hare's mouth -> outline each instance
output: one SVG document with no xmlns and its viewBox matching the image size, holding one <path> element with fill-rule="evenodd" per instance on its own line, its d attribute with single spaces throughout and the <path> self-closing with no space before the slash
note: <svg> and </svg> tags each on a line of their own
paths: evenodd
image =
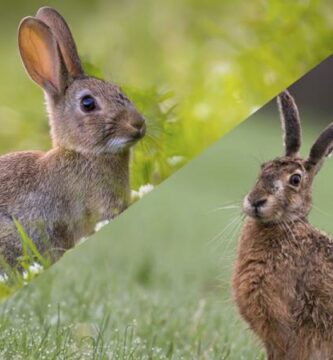
<svg viewBox="0 0 333 360">
<path fill-rule="evenodd" d="M 264 212 L 263 211 L 256 208 L 252 209 L 245 208 L 244 210 L 247 216 L 249 216 L 258 220 L 264 220 L 266 217 Z"/>
<path fill-rule="evenodd" d="M 272 218 L 272 208 L 271 199 L 268 198 L 252 199 L 247 196 L 246 198 L 245 196 L 243 207 L 245 214 L 253 218 L 263 222 L 270 221 Z"/>
</svg>

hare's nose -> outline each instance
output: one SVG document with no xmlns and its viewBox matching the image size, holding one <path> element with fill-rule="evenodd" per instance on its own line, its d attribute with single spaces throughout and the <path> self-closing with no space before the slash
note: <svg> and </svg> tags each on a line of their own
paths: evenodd
<svg viewBox="0 0 333 360">
<path fill-rule="evenodd" d="M 263 199 L 256 200 L 251 202 L 252 207 L 253 207 L 257 210 L 263 206 L 267 201 L 267 199 L 265 198 L 261 198 Z"/>
</svg>

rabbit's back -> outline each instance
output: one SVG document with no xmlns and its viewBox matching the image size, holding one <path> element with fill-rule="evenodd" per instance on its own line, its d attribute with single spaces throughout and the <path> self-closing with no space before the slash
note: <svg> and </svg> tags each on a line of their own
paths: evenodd
<svg viewBox="0 0 333 360">
<path fill-rule="evenodd" d="M 43 152 L 19 152 L 15 153 L 12 153 L 0 156 L 0 207 L 4 212 L 7 209 L 11 209 L 15 206 L 16 200 L 20 198 L 20 195 L 29 192 L 34 191 L 38 186 L 39 181 L 40 167 L 38 163 L 39 159 L 43 156 Z"/>
</svg>

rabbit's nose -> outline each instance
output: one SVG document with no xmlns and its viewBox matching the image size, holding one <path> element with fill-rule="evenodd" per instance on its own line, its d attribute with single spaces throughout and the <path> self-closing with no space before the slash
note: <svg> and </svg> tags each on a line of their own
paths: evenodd
<svg viewBox="0 0 333 360">
<path fill-rule="evenodd" d="M 129 119 L 129 123 L 132 128 L 136 130 L 136 134 L 133 136 L 136 138 L 141 138 L 145 135 L 146 129 L 146 123 L 145 119 L 139 112 L 134 109 L 131 109 L 130 117 Z"/>
<path fill-rule="evenodd" d="M 267 201 L 267 199 L 265 198 L 261 198 L 263 199 L 256 200 L 251 202 L 252 207 L 253 207 L 257 210 L 263 206 Z"/>
</svg>

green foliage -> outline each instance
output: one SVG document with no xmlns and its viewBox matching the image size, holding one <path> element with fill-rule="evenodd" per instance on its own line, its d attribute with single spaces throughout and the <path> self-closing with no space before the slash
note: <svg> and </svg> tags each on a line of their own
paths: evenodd
<svg viewBox="0 0 333 360">
<path fill-rule="evenodd" d="M 50 259 L 47 258 L 40 254 L 36 246 L 32 240 L 27 234 L 22 226 L 18 220 L 14 219 L 14 222 L 17 229 L 18 230 L 23 247 L 23 255 L 20 260 L 20 264 L 24 270 L 29 271 L 29 267 L 30 267 L 33 261 L 37 261 L 42 267 L 47 268 L 50 264 Z"/>
<path fill-rule="evenodd" d="M 48 3 L 61 11 L 71 24 L 87 72 L 120 83 L 148 121 L 148 133 L 145 140 L 135 148 L 132 166 L 132 182 L 134 190 L 147 183 L 158 184 L 243 120 L 261 105 L 320 61 L 330 54 L 333 23 L 331 5 L 328 0 L 294 1 L 221 1 L 177 0 L 163 1 L 147 0 L 132 2 L 97 0 L 93 4 L 86 0 L 66 3 L 59 0 L 53 0 Z M 0 76 L 2 80 L 0 91 L 0 152 L 37 148 L 48 149 L 50 145 L 48 126 L 42 105 L 42 93 L 24 74 L 16 47 L 16 29 L 20 16 L 33 14 L 38 7 L 45 4 L 38 0 L 25 4 L 16 0 L 6 4 L 1 25 L 0 41 L 4 50 L 0 63 Z"/>
</svg>

